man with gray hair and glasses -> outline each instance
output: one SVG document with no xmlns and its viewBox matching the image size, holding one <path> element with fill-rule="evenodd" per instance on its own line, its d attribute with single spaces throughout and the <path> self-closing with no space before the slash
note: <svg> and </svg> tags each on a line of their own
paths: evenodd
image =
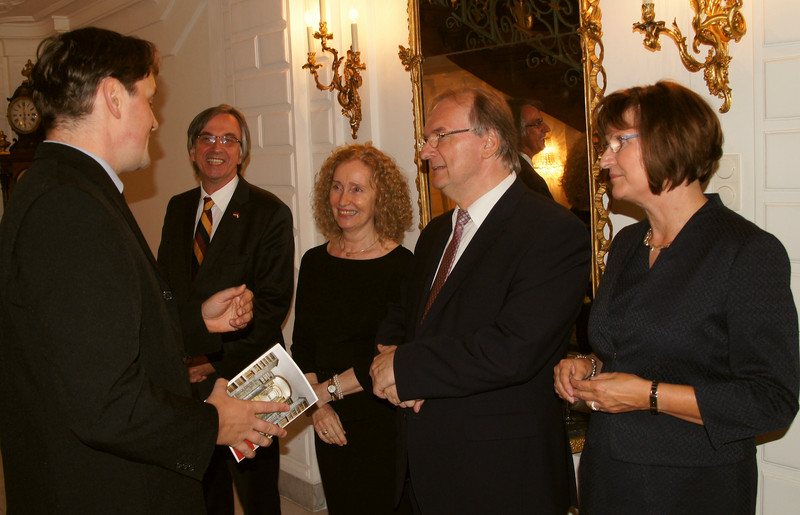
<svg viewBox="0 0 800 515">
<path fill-rule="evenodd" d="M 589 277 L 589 248 L 583 224 L 565 208 L 529 190 L 513 172 L 519 167 L 513 121 L 506 103 L 496 92 L 480 89 L 449 91 L 433 102 L 418 149 L 429 165 L 430 183 L 457 204 L 457 208 L 432 220 L 419 235 L 410 271 L 399 301 L 390 304 L 376 337 L 378 351 L 371 368 L 374 393 L 400 407 L 397 499 L 404 495 L 417 513 L 566 513 L 575 492 L 573 468 L 561 403 L 554 394 L 551 369 L 564 355 Z"/>
<path fill-rule="evenodd" d="M 519 98 L 506 100 L 512 113 L 519 137 L 520 177 L 527 186 L 534 191 L 546 197 L 553 199 L 546 182 L 534 169 L 532 159 L 545 148 L 547 134 L 551 129 L 544 119 L 541 112 L 542 104 L 535 100 Z"/>
<path fill-rule="evenodd" d="M 202 110 L 190 123 L 187 133 L 187 151 L 200 186 L 171 198 L 167 208 L 158 255 L 158 263 L 173 289 L 182 320 L 184 347 L 189 358 L 187 364 L 194 395 L 199 399 L 206 398 L 217 377 L 232 378 L 276 343 L 284 343 L 282 325 L 288 314 L 293 293 L 294 247 L 292 214 L 288 207 L 274 195 L 245 181 L 241 173 L 250 153 L 251 137 L 245 117 L 236 107 L 224 104 Z M 280 456 L 278 443 L 274 441 L 271 447 L 259 450 L 255 458 L 238 464 L 226 447 L 218 447 L 203 481 L 207 512 L 213 515 L 234 515 L 232 478 L 245 514 L 280 514 L 278 483 Z M 247 328 L 222 335 L 193 331 L 191 306 L 214 291 L 243 283 L 254 292 L 254 319 Z"/>
</svg>

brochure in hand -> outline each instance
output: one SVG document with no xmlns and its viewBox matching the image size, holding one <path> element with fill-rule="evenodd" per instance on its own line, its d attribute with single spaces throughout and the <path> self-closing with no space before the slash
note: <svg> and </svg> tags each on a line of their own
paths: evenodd
<svg viewBox="0 0 800 515">
<path fill-rule="evenodd" d="M 280 344 L 275 344 L 228 383 L 227 390 L 229 395 L 239 399 L 278 402 L 283 402 L 290 405 L 289 412 L 277 412 L 261 414 L 259 417 L 283 428 L 318 400 L 310 384 L 294 361 Z M 231 446 L 230 449 L 239 463 L 245 457 Z M 246 440 L 251 449 L 256 450 L 258 446 Z"/>
</svg>

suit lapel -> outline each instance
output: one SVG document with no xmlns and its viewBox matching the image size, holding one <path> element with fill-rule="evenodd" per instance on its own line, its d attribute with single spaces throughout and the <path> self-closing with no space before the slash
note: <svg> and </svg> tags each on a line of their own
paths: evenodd
<svg viewBox="0 0 800 515">
<path fill-rule="evenodd" d="M 419 325 L 430 291 L 431 286 L 438 269 L 438 264 L 441 259 L 452 231 L 452 215 L 453 211 L 451 210 L 430 223 L 426 230 L 433 231 L 431 235 L 432 244 L 431 248 L 423 252 L 418 248 L 416 251 L 417 255 L 424 256 L 424 262 L 419 266 L 423 273 L 420 275 L 421 281 L 416 288 L 417 293 L 414 307 L 415 319 L 415 327 Z"/>
<path fill-rule="evenodd" d="M 454 266 L 443 287 L 430 309 L 422 326 L 424 327 L 429 320 L 435 319 L 456 291 L 463 287 L 470 275 L 478 268 L 481 261 L 513 222 L 511 219 L 517 204 L 524 191 L 524 186 L 519 178 L 512 185 L 497 202 L 472 239 L 462 255 Z M 434 257 L 435 261 L 431 266 L 435 275 L 439 258 L 444 250 Z M 423 309 L 429 292 L 427 287 L 422 303 Z M 422 310 L 419 310 L 417 321 L 421 318 Z M 445 244 L 449 236 L 449 231 L 445 238 Z M 434 276 L 430 276 L 431 283 Z"/>
<path fill-rule="evenodd" d="M 180 266 L 176 268 L 181 271 L 181 280 L 186 284 L 190 284 L 192 280 L 191 273 L 192 267 L 194 234 L 196 229 L 196 219 L 197 211 L 200 200 L 200 188 L 192 189 L 192 193 L 181 198 L 182 205 L 180 205 L 178 211 L 180 214 L 178 233 L 182 237 L 178 238 L 179 245 L 172 251 L 179 253 Z"/>
</svg>

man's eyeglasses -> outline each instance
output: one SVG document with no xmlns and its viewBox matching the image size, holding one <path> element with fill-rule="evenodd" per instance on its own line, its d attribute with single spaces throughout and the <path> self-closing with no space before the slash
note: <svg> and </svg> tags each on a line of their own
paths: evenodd
<svg viewBox="0 0 800 515">
<path fill-rule="evenodd" d="M 427 143 L 433 148 L 437 148 L 441 140 L 446 137 L 450 135 L 468 132 L 475 130 L 472 128 L 466 128 L 468 129 L 463 129 L 437 133 L 427 137 L 424 136 L 418 139 L 417 147 L 420 152 Z"/>
<path fill-rule="evenodd" d="M 610 149 L 614 153 L 618 153 L 625 145 L 629 139 L 637 138 L 640 134 L 630 134 L 632 135 L 621 136 L 617 136 L 611 139 L 607 144 L 605 148 Z"/>
<path fill-rule="evenodd" d="M 524 125 L 525 128 L 539 128 L 544 124 L 544 120 L 540 117 L 539 119 L 532 123 Z"/>
<path fill-rule="evenodd" d="M 197 142 L 201 144 L 206 146 L 210 146 L 214 145 L 218 140 L 223 147 L 231 147 L 237 144 L 241 144 L 240 140 L 230 135 L 217 136 L 209 134 L 202 134 L 197 137 Z"/>
</svg>

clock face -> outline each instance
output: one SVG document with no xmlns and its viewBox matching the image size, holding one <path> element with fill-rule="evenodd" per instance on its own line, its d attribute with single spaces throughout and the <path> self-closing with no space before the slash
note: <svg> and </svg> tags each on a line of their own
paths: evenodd
<svg viewBox="0 0 800 515">
<path fill-rule="evenodd" d="M 34 132 L 38 128 L 41 121 L 39 114 L 31 98 L 24 96 L 20 96 L 10 102 L 8 109 L 8 119 L 11 126 L 14 131 L 21 134 L 28 134 Z"/>
</svg>

